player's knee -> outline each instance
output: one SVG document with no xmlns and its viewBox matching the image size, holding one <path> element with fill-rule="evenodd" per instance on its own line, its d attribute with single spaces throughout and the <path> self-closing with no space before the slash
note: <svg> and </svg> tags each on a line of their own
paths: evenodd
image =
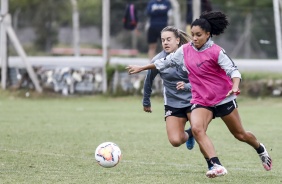
<svg viewBox="0 0 282 184">
<path fill-rule="evenodd" d="M 246 142 L 247 136 L 245 133 L 235 133 L 237 134 L 233 134 L 236 139 L 243 142 Z"/>
<path fill-rule="evenodd" d="M 181 138 L 179 137 L 173 137 L 169 139 L 170 142 L 173 147 L 180 147 L 178 146 L 182 145 L 183 142 Z"/>
<path fill-rule="evenodd" d="M 204 134 L 205 132 L 205 130 L 203 128 L 195 126 L 193 126 L 192 131 L 192 133 L 194 137 L 198 137 Z"/>
<path fill-rule="evenodd" d="M 172 141 L 170 142 L 173 147 L 180 147 L 178 146 L 183 145 L 179 142 L 174 142 Z"/>
</svg>

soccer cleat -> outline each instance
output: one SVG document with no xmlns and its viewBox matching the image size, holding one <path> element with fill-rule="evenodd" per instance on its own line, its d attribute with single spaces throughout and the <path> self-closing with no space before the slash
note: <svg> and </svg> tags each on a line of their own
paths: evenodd
<svg viewBox="0 0 282 184">
<path fill-rule="evenodd" d="M 186 142 L 186 146 L 188 150 L 192 150 L 195 144 L 195 138 L 192 136 L 190 136 Z"/>
<path fill-rule="evenodd" d="M 206 176 L 209 178 L 213 178 L 226 175 L 227 174 L 227 170 L 222 165 L 214 164 L 212 168 L 208 171 L 207 170 Z"/>
<path fill-rule="evenodd" d="M 272 168 L 272 160 L 269 155 L 264 145 L 263 144 L 259 144 L 264 148 L 264 152 L 259 154 L 259 156 L 262 162 L 262 164 L 266 171 L 270 171 Z"/>
</svg>

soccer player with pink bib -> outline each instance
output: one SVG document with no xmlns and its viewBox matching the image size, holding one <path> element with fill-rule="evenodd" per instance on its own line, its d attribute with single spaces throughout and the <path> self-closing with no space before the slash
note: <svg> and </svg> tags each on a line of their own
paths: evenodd
<svg viewBox="0 0 282 184">
<path fill-rule="evenodd" d="M 250 145 L 254 148 L 261 160 L 263 166 L 268 172 L 272 167 L 272 161 L 264 145 L 257 140 L 254 134 L 244 129 L 242 123 L 238 110 L 236 99 L 237 95 L 240 93 L 239 86 L 241 79 L 241 75 L 233 61 L 228 56 L 223 49 L 212 41 L 212 36 L 222 34 L 229 24 L 225 14 L 218 11 L 206 12 L 201 14 L 200 18 L 192 22 L 191 27 L 192 41 L 180 47 L 176 52 L 169 55 L 165 58 L 156 61 L 152 64 L 141 66 L 132 65 L 127 67 L 130 75 L 145 70 L 155 68 L 161 71 L 170 67 L 183 67 L 187 69 L 189 79 L 191 86 L 192 98 L 190 102 L 193 103 L 190 121 L 193 135 L 197 142 L 208 164 L 209 169 L 206 174 L 207 177 L 212 178 L 225 175 L 227 171 L 218 158 L 212 142 L 206 133 L 209 124 L 214 118 L 219 117 L 221 118 L 235 138 Z"/>
</svg>

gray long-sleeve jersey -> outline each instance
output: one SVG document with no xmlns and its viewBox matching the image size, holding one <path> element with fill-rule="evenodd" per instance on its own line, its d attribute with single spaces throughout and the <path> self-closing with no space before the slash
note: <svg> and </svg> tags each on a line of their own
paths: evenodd
<svg viewBox="0 0 282 184">
<path fill-rule="evenodd" d="M 190 83 L 189 83 L 187 71 L 182 67 L 171 67 L 173 68 L 169 68 L 159 71 L 156 69 L 148 70 L 144 83 L 144 85 L 143 106 L 147 107 L 151 105 L 150 101 L 150 97 L 152 92 L 152 88 L 153 82 L 157 74 L 159 74 L 162 80 L 163 84 L 163 89 L 164 105 L 167 105 L 176 108 L 182 108 L 190 106 L 191 94 L 191 90 L 190 92 L 191 87 Z M 155 61 L 166 57 L 167 55 L 168 54 L 163 51 L 162 51 L 152 59 L 152 63 L 156 62 Z M 177 90 L 176 87 L 177 82 L 181 82 L 179 81 L 183 81 L 185 84 L 184 90 Z"/>
</svg>

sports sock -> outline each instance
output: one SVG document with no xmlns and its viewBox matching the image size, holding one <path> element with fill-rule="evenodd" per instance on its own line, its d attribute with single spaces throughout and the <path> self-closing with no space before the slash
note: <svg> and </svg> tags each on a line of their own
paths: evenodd
<svg viewBox="0 0 282 184">
<path fill-rule="evenodd" d="M 219 161 L 218 157 L 212 157 L 210 160 L 211 163 L 214 164 L 221 165 L 220 161 Z"/>
<path fill-rule="evenodd" d="M 205 158 L 206 161 L 208 166 L 208 169 L 212 168 L 213 164 L 212 164 L 210 159 L 209 158 Z"/>
<path fill-rule="evenodd" d="M 264 152 L 265 151 L 263 146 L 260 144 L 258 148 L 256 150 L 258 154 L 260 154 Z"/>
<path fill-rule="evenodd" d="M 188 133 L 187 134 L 190 136 L 188 137 L 193 137 L 192 131 L 191 128 L 188 129 L 184 131 Z"/>
</svg>

